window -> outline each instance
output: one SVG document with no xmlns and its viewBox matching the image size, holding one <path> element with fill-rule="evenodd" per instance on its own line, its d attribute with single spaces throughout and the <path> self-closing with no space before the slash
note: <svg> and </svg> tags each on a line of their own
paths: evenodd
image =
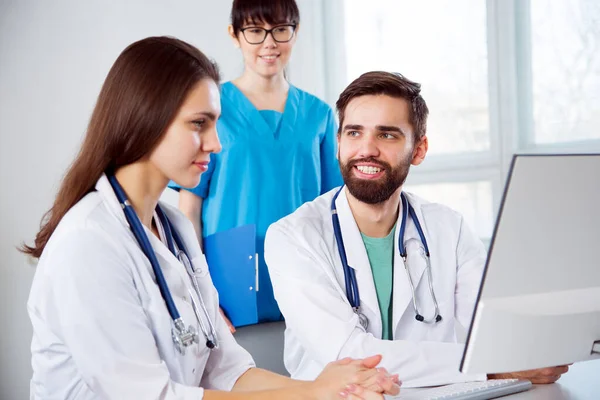
<svg viewBox="0 0 600 400">
<path fill-rule="evenodd" d="M 346 69 L 349 82 L 365 71 L 382 70 L 400 72 L 409 79 L 421 83 L 423 95 L 432 111 L 428 124 L 428 130 L 431 141 L 430 154 L 489 150 L 489 132 L 486 35 L 485 24 L 486 18 L 485 3 L 479 0 L 438 0 L 432 8 L 430 2 L 407 0 L 372 0 L 368 1 L 347 1 L 345 9 L 345 35 L 347 60 Z"/>
<path fill-rule="evenodd" d="M 531 45 L 534 134 L 534 142 L 542 144 L 568 142 L 598 138 L 600 130 L 600 3 L 596 0 L 531 0 Z"/>
<path fill-rule="evenodd" d="M 399 72 L 422 85 L 422 94 L 430 110 L 428 125 L 429 149 L 428 158 L 433 159 L 440 155 L 451 163 L 452 158 L 482 153 L 489 154 L 491 145 L 490 139 L 487 47 L 485 2 L 478 0 L 437 0 L 433 8 L 430 2 L 418 2 L 410 0 L 372 0 L 368 2 L 351 0 L 344 3 L 345 12 L 346 71 L 348 83 L 364 72 L 372 70 L 383 70 Z M 420 172 L 422 167 L 412 168 L 406 188 L 429 200 L 442 202 L 460 211 L 472 227 L 483 237 L 489 236 L 492 230 L 493 210 L 491 178 L 465 181 L 442 181 L 425 183 L 418 176 L 430 174 Z"/>
<path fill-rule="evenodd" d="M 404 0 L 323 0 L 324 21 L 335 19 L 334 28 L 324 29 L 326 55 L 329 50 L 338 56 L 327 60 L 324 67 L 330 85 L 327 100 L 332 105 L 346 85 L 362 73 L 372 70 L 394 71 L 422 84 L 423 95 L 430 109 L 428 128 L 430 149 L 426 160 L 420 167 L 412 168 L 405 188 L 430 200 L 446 204 L 462 213 L 467 221 L 484 240 L 490 238 L 512 155 L 519 152 L 600 152 L 600 2 L 595 0 L 438 0 L 431 2 Z M 338 50 L 341 42 L 345 44 L 343 53 Z M 336 22 L 343 15 L 343 25 Z"/>
<path fill-rule="evenodd" d="M 428 184 L 406 185 L 406 190 L 416 194 L 430 201 L 442 203 L 456 210 L 461 210 L 462 214 L 473 230 L 483 238 L 488 238 L 492 230 L 493 213 L 492 190 L 490 181 L 474 181 L 472 182 L 448 182 Z"/>
</svg>

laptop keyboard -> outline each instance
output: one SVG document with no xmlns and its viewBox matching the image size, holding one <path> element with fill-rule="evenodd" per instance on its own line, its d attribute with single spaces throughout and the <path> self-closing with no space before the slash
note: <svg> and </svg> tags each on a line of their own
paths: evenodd
<svg viewBox="0 0 600 400">
<path fill-rule="evenodd" d="M 467 382 L 454 384 L 416 391 L 411 393 L 401 394 L 395 399 L 402 400 L 436 400 L 440 399 L 449 400 L 486 400 L 527 390 L 532 386 L 531 382 L 526 380 L 508 379 L 498 379 L 496 380 L 490 380 L 479 382 Z"/>
</svg>

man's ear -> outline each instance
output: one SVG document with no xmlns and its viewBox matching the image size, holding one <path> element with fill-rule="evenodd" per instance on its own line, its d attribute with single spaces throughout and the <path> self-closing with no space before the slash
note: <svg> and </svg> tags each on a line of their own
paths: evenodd
<svg viewBox="0 0 600 400">
<path fill-rule="evenodd" d="M 422 163 L 425 158 L 426 155 L 428 150 L 428 139 L 426 135 L 425 135 L 421 138 L 420 138 L 418 143 L 415 147 L 414 151 L 413 152 L 413 157 L 412 159 L 411 164 L 416 166 Z"/>
</svg>

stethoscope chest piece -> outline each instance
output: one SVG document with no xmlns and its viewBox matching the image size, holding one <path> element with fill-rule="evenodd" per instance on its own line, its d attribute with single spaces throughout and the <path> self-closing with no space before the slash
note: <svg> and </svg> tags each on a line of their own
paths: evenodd
<svg viewBox="0 0 600 400">
<path fill-rule="evenodd" d="M 191 325 L 186 329 L 182 319 L 177 319 L 174 323 L 172 330 L 172 337 L 174 345 L 177 350 L 181 355 L 185 355 L 186 347 L 187 347 L 195 343 L 199 343 L 199 338 L 196 329 Z"/>
</svg>

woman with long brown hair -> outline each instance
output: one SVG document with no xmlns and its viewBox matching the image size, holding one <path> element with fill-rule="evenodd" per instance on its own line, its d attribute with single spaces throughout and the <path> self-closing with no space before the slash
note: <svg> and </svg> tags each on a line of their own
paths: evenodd
<svg viewBox="0 0 600 400">
<path fill-rule="evenodd" d="M 28 311 L 33 325 L 31 397 L 35 399 L 281 399 L 382 398 L 381 392 L 397 393 L 397 387 L 385 371 L 375 369 L 379 356 L 363 360 L 345 360 L 328 366 L 315 382 L 299 382 L 256 368 L 249 354 L 236 343 L 218 311 L 218 299 L 192 225 L 177 209 L 158 202 L 170 179 L 187 188 L 197 185 L 202 172 L 207 170 L 210 154 L 221 150 L 215 127 L 220 111 L 219 76 L 216 66 L 193 46 L 173 38 L 153 37 L 136 42 L 123 51 L 109 72 L 100 94 L 79 154 L 71 166 L 32 246 L 24 246 L 23 251 L 39 260 L 28 303 Z"/>
</svg>

